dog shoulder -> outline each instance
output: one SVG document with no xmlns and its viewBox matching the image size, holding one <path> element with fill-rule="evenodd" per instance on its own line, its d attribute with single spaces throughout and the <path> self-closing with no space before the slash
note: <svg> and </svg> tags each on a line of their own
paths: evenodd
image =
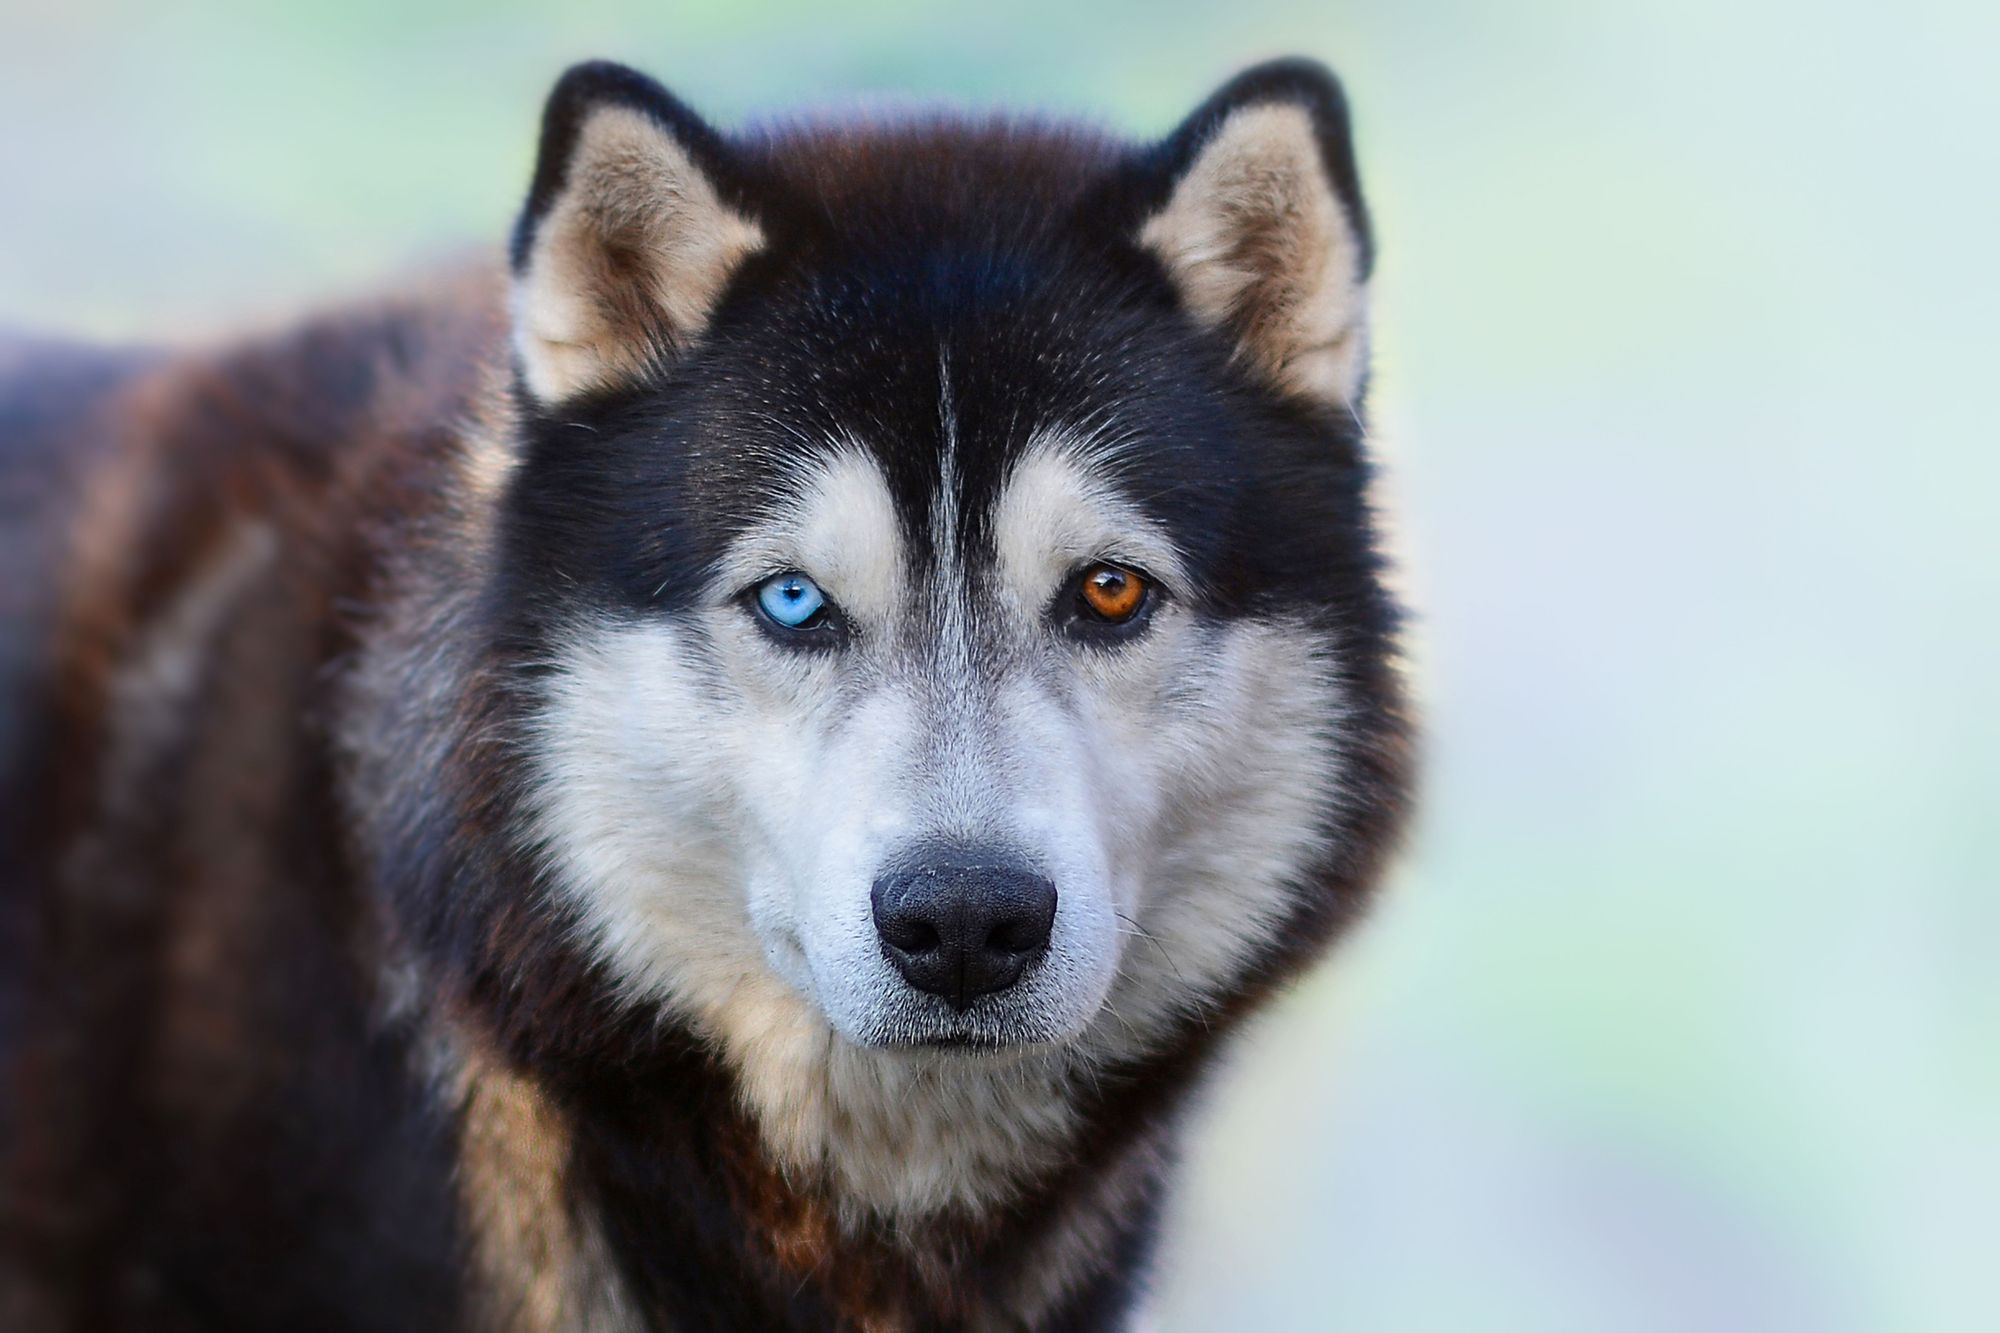
<svg viewBox="0 0 2000 1333">
<path fill-rule="evenodd" d="M 292 1125 L 284 1099 L 396 1108 L 395 1073 L 368 1067 L 379 1086 L 320 1087 L 311 1071 L 367 1064 L 350 1051 L 300 1063 L 285 1033 L 363 1033 L 370 999 L 343 934 L 365 918 L 340 870 L 345 839 L 323 790 L 327 760 L 314 721 L 353 591 L 366 585 L 369 541 L 393 503 L 419 504 L 501 347 L 495 298 L 460 280 L 214 349 L 117 351 L 18 339 L 0 344 L 0 685 L 0 1252 L 0 1286 L 19 1285 L 30 1308 L 98 1310 L 83 1264 L 133 1232 L 130 1144 L 205 1141 L 226 1124 Z M 286 1207 L 279 1179 L 215 1199 L 218 1176 L 178 1184 L 220 1217 Z M 8 1270 L 26 1245 L 80 1258 L 16 1282 Z M 233 1254 L 262 1257 L 265 1239 L 250 1227 L 226 1233 Z M 271 1257 L 270 1301 L 308 1280 Z M 291 989 L 270 982 L 277 975 L 315 979 Z M 372 1189 L 363 1175 L 328 1188 Z M 359 1124 L 350 1107 L 328 1122 Z"/>
</svg>

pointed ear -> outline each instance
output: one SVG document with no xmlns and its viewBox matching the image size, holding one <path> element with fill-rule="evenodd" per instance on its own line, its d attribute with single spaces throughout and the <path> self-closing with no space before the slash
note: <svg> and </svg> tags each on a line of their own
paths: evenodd
<svg viewBox="0 0 2000 1333">
<path fill-rule="evenodd" d="M 514 341 L 522 381 L 529 395 L 546 405 L 631 379 L 675 355 L 700 336 L 728 280 L 765 242 L 763 230 L 729 182 L 729 155 L 722 138 L 651 79 L 620 65 L 599 62 L 575 66 L 559 80 L 546 105 L 534 181 L 512 243 Z"/>
<path fill-rule="evenodd" d="M 1163 264 L 1185 307 L 1200 323 L 1229 333 L 1243 362 L 1282 393 L 1357 407 L 1367 370 L 1367 283 L 1372 265 L 1372 241 L 1358 183 L 1345 98 L 1333 74 L 1318 63 L 1293 59 L 1253 67 L 1220 89 L 1157 149 L 1151 164 L 1153 188 L 1136 239 Z"/>
</svg>

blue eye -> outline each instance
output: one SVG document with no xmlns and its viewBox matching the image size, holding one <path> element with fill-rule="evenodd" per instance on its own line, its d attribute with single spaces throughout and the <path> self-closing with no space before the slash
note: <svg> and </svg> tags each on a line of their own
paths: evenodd
<svg viewBox="0 0 2000 1333">
<path fill-rule="evenodd" d="M 769 620 L 784 629 L 801 630 L 813 628 L 823 619 L 827 611 L 827 601 L 821 590 L 811 579 L 800 573 L 791 572 L 773 576 L 757 587 L 755 596 L 758 607 Z"/>
</svg>

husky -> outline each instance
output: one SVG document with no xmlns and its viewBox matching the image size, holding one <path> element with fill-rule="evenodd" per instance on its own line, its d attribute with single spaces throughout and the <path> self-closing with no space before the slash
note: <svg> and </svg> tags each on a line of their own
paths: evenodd
<svg viewBox="0 0 2000 1333">
<path fill-rule="evenodd" d="M 378 301 L 214 348 L 113 351 L 17 340 L 0 353 L 0 783 L 0 1324 L 9 1329 L 1119 1329 L 1139 1318 L 1191 1096 L 1230 1035 L 1358 919 L 1398 838 L 1410 790 L 1412 736 L 1363 432 L 1372 243 L 1341 89 L 1322 66 L 1286 59 L 1235 77 L 1160 142 L 1135 144 L 1070 124 L 932 113 L 719 132 L 646 76 L 603 62 L 570 69 L 548 99 L 532 183 L 503 262 L 440 273 Z"/>
</svg>

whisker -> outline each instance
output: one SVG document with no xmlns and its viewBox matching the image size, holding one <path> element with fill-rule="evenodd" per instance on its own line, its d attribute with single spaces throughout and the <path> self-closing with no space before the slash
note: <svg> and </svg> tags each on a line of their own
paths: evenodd
<svg viewBox="0 0 2000 1333">
<path fill-rule="evenodd" d="M 1121 911 L 1114 910 L 1114 914 L 1132 928 L 1128 933 L 1144 939 L 1153 945 L 1174 972 L 1177 978 L 1185 988 L 1188 984 L 1187 979 L 1170 953 L 1159 939 L 1141 926 L 1138 922 Z"/>
</svg>

